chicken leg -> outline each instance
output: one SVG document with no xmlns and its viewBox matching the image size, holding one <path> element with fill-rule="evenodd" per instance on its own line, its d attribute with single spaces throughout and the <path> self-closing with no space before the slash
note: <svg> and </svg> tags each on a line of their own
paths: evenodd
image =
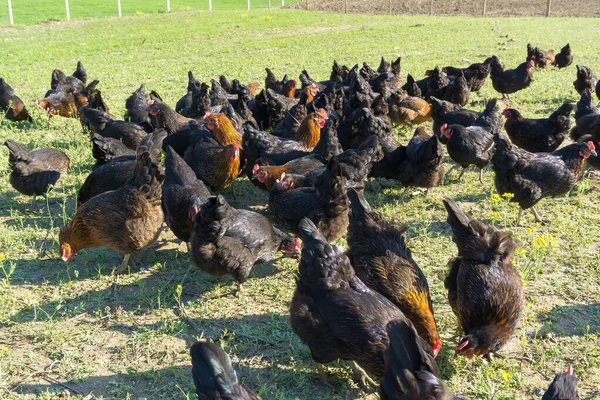
<svg viewBox="0 0 600 400">
<path fill-rule="evenodd" d="M 482 183 L 484 183 L 483 180 L 483 168 L 481 168 L 479 172 L 479 179 L 480 183 L 484 184 Z"/>
<path fill-rule="evenodd" d="M 533 207 L 532 205 L 531 210 L 532 214 L 534 215 L 535 221 L 540 223 L 542 224 L 551 222 L 548 220 L 543 220 L 538 213 L 534 205 Z"/>
<path fill-rule="evenodd" d="M 362 368 L 354 361 L 352 361 L 350 365 L 355 371 L 359 376 L 363 385 L 366 387 L 366 383 L 367 383 L 373 387 L 378 387 L 378 384 L 368 375 L 366 371 Z"/>
<path fill-rule="evenodd" d="M 126 254 L 124 257 L 122 262 L 119 268 L 115 271 L 115 275 L 119 275 L 121 274 L 127 269 L 129 261 L 131 254 Z"/>
<path fill-rule="evenodd" d="M 400 198 L 400 202 L 403 203 L 404 203 L 404 200 L 405 196 L 410 189 L 410 186 L 406 186 L 406 187 L 402 194 Z"/>
<path fill-rule="evenodd" d="M 237 289 L 235 293 L 236 298 L 237 297 L 241 297 L 241 296 L 244 292 L 244 287 L 243 289 L 242 283 L 237 282 Z"/>
<path fill-rule="evenodd" d="M 463 167 L 463 168 L 458 177 L 458 178 L 450 182 L 455 183 L 456 183 L 460 182 L 467 168 Z"/>
</svg>

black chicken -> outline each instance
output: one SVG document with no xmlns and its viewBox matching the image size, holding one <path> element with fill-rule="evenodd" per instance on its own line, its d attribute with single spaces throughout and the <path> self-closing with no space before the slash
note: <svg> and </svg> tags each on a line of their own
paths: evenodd
<svg viewBox="0 0 600 400">
<path fill-rule="evenodd" d="M 7 138 L 4 144 L 10 151 L 9 158 L 9 166 L 11 170 L 10 178 L 10 182 L 13 188 L 19 192 L 29 196 L 33 196 L 32 204 L 35 204 L 36 195 L 46 195 L 49 189 L 56 185 L 59 179 L 66 174 L 70 161 L 69 157 L 60 150 L 49 148 L 43 148 L 30 151 L 23 146 Z"/>
<path fill-rule="evenodd" d="M 488 103 L 485 110 L 479 118 L 470 126 L 465 128 L 461 125 L 444 125 L 440 128 L 440 132 L 444 135 L 447 141 L 447 148 L 449 156 L 463 169 L 456 181 L 460 180 L 467 167 L 471 165 L 475 165 L 480 169 L 479 180 L 483 182 L 482 177 L 483 169 L 491 160 L 494 150 L 494 142 L 493 137 L 498 134 L 501 128 L 501 121 L 497 114 L 498 108 L 496 99 L 492 99 Z"/>
<path fill-rule="evenodd" d="M 524 209 L 530 208 L 537 222 L 543 222 L 534 206 L 543 198 L 549 196 L 556 196 L 568 193 L 581 177 L 584 161 L 591 155 L 597 156 L 593 142 L 571 144 L 553 153 L 531 153 L 512 145 L 504 135 L 495 135 L 496 150 L 492 160 L 495 176 L 495 185 L 498 192 L 502 194 L 507 193 L 515 194 L 510 200 L 519 204 L 519 210 L 518 223 Z"/>
<path fill-rule="evenodd" d="M 286 176 L 272 187 L 269 197 L 269 209 L 275 225 L 288 232 L 299 235 L 298 225 L 303 218 L 310 218 L 319 228 L 328 241 L 336 240 L 346 232 L 348 224 L 349 203 L 340 164 L 335 158 L 331 158 L 325 171 L 314 181 L 314 185 L 310 187 L 296 187 L 297 183 L 296 179 Z"/>
<path fill-rule="evenodd" d="M 524 294 L 520 275 L 511 262 L 511 257 L 518 245 L 509 232 L 501 232 L 466 215 L 452 199 L 445 199 L 444 204 L 448 213 L 447 221 L 452 229 L 452 239 L 458 247 L 458 256 L 449 262 L 449 272 L 444 283 L 448 293 L 449 302 L 465 335 L 455 350 L 468 358 L 475 356 L 484 356 L 498 351 L 510 340 L 515 331 L 524 307 Z"/>
<path fill-rule="evenodd" d="M 189 242 L 193 226 L 194 217 L 200 210 L 202 206 L 211 195 L 210 191 L 202 181 L 198 180 L 194 172 L 188 164 L 169 146 L 166 151 L 165 164 L 165 178 L 162 189 L 162 205 L 166 223 L 174 233 L 176 237 L 185 242 Z"/>
<path fill-rule="evenodd" d="M 192 260 L 202 271 L 213 276 L 219 277 L 231 274 L 238 284 L 238 295 L 242 289 L 242 285 L 247 279 L 254 264 L 272 259 L 277 251 L 281 251 L 286 254 L 298 253 L 301 246 L 299 240 L 288 235 L 273 227 L 269 219 L 257 213 L 248 210 L 236 209 L 230 206 L 222 195 L 208 199 L 203 205 L 199 213 L 195 215 L 193 228 L 190 239 L 190 245 Z"/>
<path fill-rule="evenodd" d="M 575 400 L 578 398 L 577 394 L 578 378 L 574 374 L 573 368 L 570 364 L 566 373 L 561 373 L 556 375 L 553 381 L 544 395 L 541 400 Z"/>
<path fill-rule="evenodd" d="M 115 190 L 121 187 L 133 176 L 136 165 L 136 155 L 126 155 L 117 157 L 94 169 L 88 176 L 81 187 L 78 193 L 77 203 L 80 205 L 96 195 L 109 191 Z M 160 129 L 148 135 L 142 140 L 141 145 L 146 146 L 153 163 L 159 166 L 162 149 L 162 143 L 167 134 L 165 130 Z"/>
<path fill-rule="evenodd" d="M 2 78 L 0 78 L 0 111 L 5 113 L 4 117 L 9 120 L 17 122 L 24 121 L 32 122 L 32 119 L 22 100 L 16 95 L 13 88 Z"/>
<path fill-rule="evenodd" d="M 580 94 L 586 89 L 590 89 L 591 92 L 595 91 L 597 84 L 598 80 L 595 76 L 592 71 L 589 67 L 578 64 L 577 66 L 577 75 L 576 79 L 573 83 L 575 90 Z"/>
<path fill-rule="evenodd" d="M 339 247 L 330 245 L 314 224 L 306 218 L 301 221 L 298 228 L 304 243 L 297 281 L 297 285 L 290 307 L 290 317 L 292 329 L 309 348 L 314 361 L 320 364 L 328 363 L 338 359 L 352 361 L 368 373 L 378 378 L 382 377 L 385 370 L 383 353 L 389 343 L 386 327 L 390 321 L 400 320 L 411 326 L 410 322 L 396 306 L 383 296 L 371 290 L 356 276 L 348 258 Z"/>
<path fill-rule="evenodd" d="M 502 94 L 502 98 L 506 98 L 511 99 L 508 95 L 529 87 L 533 79 L 533 74 L 534 60 L 531 59 L 521 64 L 515 69 L 505 70 L 496 56 L 492 56 L 492 60 L 490 64 L 491 71 L 490 75 L 494 89 Z"/>
<path fill-rule="evenodd" d="M 557 149 L 563 142 L 568 133 L 571 126 L 570 115 L 573 109 L 573 104 L 565 103 L 547 118 L 533 119 L 527 119 L 522 116 L 518 110 L 506 108 L 502 111 L 506 119 L 504 127 L 512 142 L 517 146 L 531 152 L 551 152 Z"/>
<path fill-rule="evenodd" d="M 555 66 L 560 69 L 560 68 L 564 68 L 572 64 L 573 60 L 572 52 L 569 44 L 568 44 L 562 48 L 560 52 L 555 57 L 554 66 Z"/>
</svg>

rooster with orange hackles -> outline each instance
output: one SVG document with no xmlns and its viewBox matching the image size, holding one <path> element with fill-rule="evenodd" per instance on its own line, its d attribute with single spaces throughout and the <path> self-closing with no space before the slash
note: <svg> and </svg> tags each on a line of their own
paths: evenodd
<svg viewBox="0 0 600 400">
<path fill-rule="evenodd" d="M 428 282 L 422 271 L 413 259 L 410 250 L 406 245 L 404 235 L 407 229 L 406 225 L 397 226 L 385 219 L 382 213 L 373 211 L 362 195 L 353 189 L 348 192 L 351 208 L 347 239 L 348 243 L 348 249 L 347 254 L 357 275 L 367 286 L 383 295 L 395 304 L 411 320 L 420 336 L 432 347 L 434 356 L 440 351 L 442 344 L 439 338 L 431 301 Z"/>
</svg>

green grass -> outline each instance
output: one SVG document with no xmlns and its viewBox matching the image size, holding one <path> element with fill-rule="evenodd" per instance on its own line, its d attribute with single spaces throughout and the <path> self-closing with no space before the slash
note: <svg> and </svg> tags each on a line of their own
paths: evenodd
<svg viewBox="0 0 600 400">
<path fill-rule="evenodd" d="M 209 278 L 193 267 L 183 245 L 176 244 L 171 233 L 162 234 L 163 247 L 145 251 L 130 274 L 120 278 L 117 298 L 110 298 L 111 272 L 121 257 L 103 248 L 84 250 L 68 265 L 58 259 L 58 228 L 73 215 L 75 194 L 93 165 L 89 142 L 76 119 L 49 118 L 34 111 L 35 123 L 22 125 L 0 124 L 0 137 L 38 146 L 55 146 L 71 156 L 71 171 L 50 194 L 48 203 L 29 209 L 29 198 L 15 193 L 8 183 L 7 149 L 0 150 L 0 250 L 4 255 L 0 276 L 0 397 L 11 399 L 54 399 L 65 389 L 30 374 L 48 368 L 48 375 L 66 383 L 85 395 L 91 392 L 98 398 L 173 399 L 194 398 L 187 350 L 198 335 L 180 316 L 177 305 L 177 285 L 182 284 L 182 299 L 192 320 L 206 331 L 206 336 L 219 341 L 232 356 L 242 381 L 266 399 L 377 399 L 375 392 L 360 389 L 343 363 L 329 365 L 331 388 L 318 379 L 309 351 L 289 329 L 288 305 L 293 292 L 297 261 L 284 259 L 254 267 L 244 297 L 233 298 L 234 281 Z M 412 253 L 428 278 L 444 347 L 438 359 L 444 379 L 452 389 L 472 399 L 540 399 L 535 390 L 547 387 L 554 375 L 572 363 L 580 379 L 580 399 L 600 399 L 600 276 L 598 256 L 600 181 L 596 175 L 582 181 L 567 196 L 543 200 L 537 209 L 553 223 L 535 227 L 529 214 L 524 228 L 515 227 L 516 207 L 493 195 L 493 173 L 487 169 L 481 186 L 474 171 L 466 173 L 462 184 L 447 184 L 399 204 L 400 186 L 366 194 L 369 202 L 391 218 L 408 224 Z M 596 39 L 600 33 L 596 19 L 378 17 L 282 11 L 190 12 L 37 26 L 0 31 L 3 48 L 3 76 L 31 108 L 49 87 L 51 68 L 74 69 L 77 60 L 82 60 L 91 79 L 99 79 L 102 92 L 114 114 L 120 115 L 126 99 L 143 81 L 172 104 L 184 94 L 188 69 L 203 81 L 222 74 L 245 81 L 264 80 L 264 66 L 296 77 L 304 67 L 317 79 L 328 78 L 333 59 L 349 65 L 366 61 L 375 66 L 383 54 L 388 60 L 402 54 L 402 74 L 419 75 L 436 64 L 466 65 L 496 53 L 509 67 L 524 61 L 526 44 L 559 48 L 569 41 L 577 61 L 600 71 Z M 443 283 L 447 261 L 457 253 L 446 225 L 442 197 L 451 196 L 473 216 L 511 231 L 523 244 L 514 260 L 524 279 L 527 306 L 515 338 L 490 362 L 455 357 L 452 350 L 458 339 L 456 320 L 448 305 Z M 576 74 L 574 68 L 536 71 L 533 86 L 513 96 L 526 117 L 547 115 L 563 102 L 579 99 L 571 84 Z M 234 206 L 264 211 L 268 196 L 240 177 Z M 488 81 L 479 95 L 473 95 L 471 108 L 483 109 L 483 100 L 496 95 Z M 232 330 L 273 341 L 272 346 L 235 335 Z M 400 141 L 407 142 L 412 131 L 397 131 Z"/>
<path fill-rule="evenodd" d="M 13 0 L 12 4 L 14 24 L 20 26 L 37 24 L 54 21 L 66 21 L 66 13 L 65 0 Z M 117 0 L 69 0 L 70 20 L 94 19 L 118 16 L 118 9 Z M 147 14 L 158 14 L 167 12 L 167 0 L 121 0 L 121 11 L 123 17 Z M 171 12 L 177 12 L 209 9 L 209 0 L 171 0 L 170 5 Z M 247 0 L 212 0 L 213 10 L 247 10 Z M 10 26 L 7 1 L 3 0 L 0 4 L 0 26 Z M 251 0 L 251 9 L 267 9 L 269 5 L 269 0 Z M 281 0 L 271 0 L 271 7 L 275 8 L 281 6 Z M 301 0 L 287 0 L 284 4 L 291 4 Z"/>
</svg>

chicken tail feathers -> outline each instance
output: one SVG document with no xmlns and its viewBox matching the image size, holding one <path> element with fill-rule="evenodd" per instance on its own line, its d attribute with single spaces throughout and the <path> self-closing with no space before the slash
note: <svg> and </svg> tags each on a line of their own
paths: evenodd
<svg viewBox="0 0 600 400">
<path fill-rule="evenodd" d="M 427 363 L 427 358 L 431 358 L 431 362 L 435 364 L 432 354 L 428 355 L 422 347 L 422 341 L 420 341 L 415 329 L 410 322 L 398 320 L 390 322 L 387 326 L 387 330 L 390 342 L 389 352 L 385 356 L 386 365 L 393 362 L 411 371 L 421 370 L 423 362 Z M 435 365 L 436 374 L 440 374 L 436 364 Z"/>
<path fill-rule="evenodd" d="M 321 176 L 317 177 L 314 184 L 319 193 L 324 206 L 325 214 L 331 217 L 341 215 L 348 206 L 348 200 L 345 187 L 345 180 L 343 176 L 340 164 L 334 156 L 329 161 L 326 169 Z"/>
<path fill-rule="evenodd" d="M 137 151 L 136 167 L 133 175 L 129 183 L 132 186 L 136 188 L 142 193 L 147 200 L 160 203 L 162 194 L 162 183 L 165 177 L 157 163 L 153 162 L 149 149 L 145 146 L 140 146 Z"/>
<path fill-rule="evenodd" d="M 494 259 L 499 257 L 505 259 L 509 258 L 518 246 L 517 242 L 513 240 L 510 232 L 501 232 L 474 219 L 465 214 L 462 210 L 452 199 L 447 198 L 443 201 L 448 213 L 447 222 L 452 228 L 453 236 L 453 240 L 457 245 L 459 252 L 459 256 L 473 260 L 489 263 Z"/>
<path fill-rule="evenodd" d="M 141 142 L 140 147 L 144 146 L 149 153 L 153 163 L 159 165 L 162 151 L 162 145 L 164 140 L 167 136 L 167 131 L 163 129 L 157 129 L 152 133 L 147 135 L 143 138 Z"/>
<path fill-rule="evenodd" d="M 512 144 L 509 141 L 502 133 L 498 135 L 494 135 L 495 152 L 492 158 L 492 162 L 493 166 L 495 172 L 509 170 L 513 168 L 518 161 L 518 158 L 515 156 Z"/>
<path fill-rule="evenodd" d="M 84 84 L 86 83 L 87 79 L 87 73 L 84 67 L 83 66 L 81 61 L 78 61 L 76 69 L 72 76 L 78 79 Z"/>
<path fill-rule="evenodd" d="M 233 368 L 230 358 L 221 347 L 214 343 L 200 341 L 191 346 L 190 353 L 192 360 L 192 373 L 198 396 L 204 394 L 217 392 L 221 394 L 225 394 L 232 393 L 238 382 L 237 374 Z"/>
<path fill-rule="evenodd" d="M 10 151 L 9 161 L 12 163 L 20 161 L 29 162 L 30 160 L 30 151 L 23 146 L 7 138 L 4 144 Z"/>
<path fill-rule="evenodd" d="M 351 209 L 351 217 L 358 219 L 363 219 L 366 213 L 372 211 L 370 206 L 362 194 L 357 191 L 353 188 L 348 190 L 348 196 L 350 201 Z"/>
<path fill-rule="evenodd" d="M 306 248 L 308 248 L 309 244 L 322 243 L 328 243 L 324 237 L 320 232 L 315 224 L 311 220 L 307 218 L 303 218 L 298 226 L 301 238 Z"/>
<path fill-rule="evenodd" d="M 570 103 L 565 103 L 558 108 L 555 112 L 551 114 L 549 118 L 551 119 L 555 119 L 561 116 L 567 116 L 567 118 L 574 109 L 574 105 Z"/>
</svg>

